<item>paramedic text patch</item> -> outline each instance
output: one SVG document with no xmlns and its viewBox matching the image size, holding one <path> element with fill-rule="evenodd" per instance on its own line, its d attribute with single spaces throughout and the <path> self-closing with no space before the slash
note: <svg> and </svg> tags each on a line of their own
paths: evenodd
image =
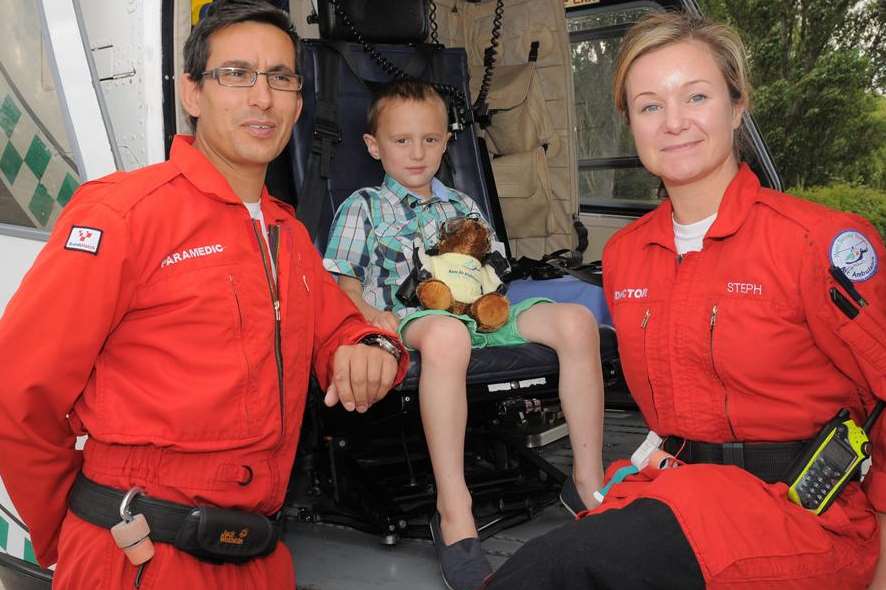
<svg viewBox="0 0 886 590">
<path fill-rule="evenodd" d="M 73 226 L 64 249 L 83 251 L 93 254 L 97 254 L 99 248 L 102 235 L 102 230 L 94 228 L 79 226 Z"/>
</svg>

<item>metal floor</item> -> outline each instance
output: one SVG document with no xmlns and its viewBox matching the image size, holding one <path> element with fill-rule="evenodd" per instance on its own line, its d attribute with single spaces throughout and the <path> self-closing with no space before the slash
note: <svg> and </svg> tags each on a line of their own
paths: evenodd
<svg viewBox="0 0 886 590">
<path fill-rule="evenodd" d="M 290 522 L 285 541 L 292 551 L 298 590 L 368 590 L 381 588 L 395 590 L 444 590 L 433 546 L 428 540 L 404 539 L 394 546 L 381 545 L 377 536 L 338 526 Z M 501 532 L 484 541 L 483 545 L 494 567 L 498 567 L 526 541 L 569 521 L 571 517 L 558 503 L 547 507 L 536 518 Z M 605 418 L 604 443 L 604 464 L 619 458 L 627 458 L 645 437 L 647 429 L 638 412 L 607 410 Z M 543 449 L 541 455 L 566 473 L 570 469 L 572 457 L 566 438 Z"/>
</svg>

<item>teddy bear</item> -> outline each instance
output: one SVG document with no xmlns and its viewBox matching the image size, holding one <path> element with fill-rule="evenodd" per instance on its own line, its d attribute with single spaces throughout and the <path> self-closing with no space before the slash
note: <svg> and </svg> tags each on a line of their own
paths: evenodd
<svg viewBox="0 0 886 590">
<path fill-rule="evenodd" d="M 507 270 L 507 263 L 501 254 L 491 251 L 490 228 L 474 215 L 447 220 L 441 225 L 438 244 L 429 253 L 420 247 L 416 247 L 418 278 L 416 293 L 418 301 L 425 309 L 445 310 L 455 314 L 468 315 L 476 321 L 478 332 L 494 332 L 508 321 L 510 303 L 504 294 L 506 287 L 499 276 Z"/>
</svg>

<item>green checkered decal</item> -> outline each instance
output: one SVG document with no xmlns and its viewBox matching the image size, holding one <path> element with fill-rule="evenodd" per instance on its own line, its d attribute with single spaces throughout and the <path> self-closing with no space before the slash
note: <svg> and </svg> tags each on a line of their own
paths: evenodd
<svg viewBox="0 0 886 590">
<path fill-rule="evenodd" d="M 4 552 L 29 562 L 33 563 L 37 563 L 32 543 L 25 532 L 20 529 L 17 524 L 8 521 L 6 516 L 0 511 L 0 552 Z"/>
<path fill-rule="evenodd" d="M 0 552 L 7 553 L 17 558 L 36 563 L 33 546 L 29 538 L 27 531 L 17 519 L 14 512 L 11 501 L 1 479 L 0 481 Z"/>
<path fill-rule="evenodd" d="M 35 227 L 48 230 L 52 227 L 62 207 L 66 206 L 79 183 L 78 173 L 58 152 L 17 96 L 4 77 L 0 75 L 0 185 L 0 194 L 8 192 Z"/>
<path fill-rule="evenodd" d="M 10 525 L 3 516 L 0 516 L 0 549 L 6 551 L 8 546 L 9 536 L 9 531 Z"/>
<path fill-rule="evenodd" d="M 37 563 L 32 543 L 31 543 L 30 539 L 25 539 L 25 543 L 24 547 L 23 558 L 27 561 L 33 563 Z"/>
</svg>

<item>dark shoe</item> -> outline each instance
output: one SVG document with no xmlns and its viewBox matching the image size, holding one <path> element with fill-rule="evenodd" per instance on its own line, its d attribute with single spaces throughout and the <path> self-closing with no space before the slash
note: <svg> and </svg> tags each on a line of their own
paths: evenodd
<svg viewBox="0 0 886 590">
<path fill-rule="evenodd" d="M 560 502 L 574 518 L 579 513 L 587 509 L 578 492 L 571 474 L 564 483 L 559 496 Z"/>
<path fill-rule="evenodd" d="M 492 568 L 486 557 L 478 538 L 467 538 L 450 545 L 444 544 L 441 528 L 441 515 L 437 512 L 430 520 L 429 525 L 432 538 L 440 565 L 442 577 L 445 585 L 451 590 L 478 590 L 484 587 L 484 581 L 492 574 Z"/>
</svg>

